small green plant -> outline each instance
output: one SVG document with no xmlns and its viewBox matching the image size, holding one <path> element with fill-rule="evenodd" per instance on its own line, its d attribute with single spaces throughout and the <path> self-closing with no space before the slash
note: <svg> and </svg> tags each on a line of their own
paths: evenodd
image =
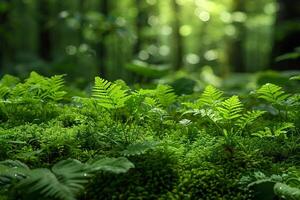
<svg viewBox="0 0 300 200">
<path fill-rule="evenodd" d="M 51 170 L 45 168 L 31 169 L 22 162 L 9 160 L 0 162 L 0 186 L 6 189 L 9 194 L 15 198 L 30 199 L 52 199 L 71 200 L 75 200 L 79 193 L 83 191 L 85 185 L 94 173 L 101 171 L 105 171 L 115 173 L 124 173 L 135 166 L 131 162 L 124 158 L 101 158 L 103 159 L 94 160 L 85 164 L 73 159 L 63 160 L 54 165 Z"/>
</svg>

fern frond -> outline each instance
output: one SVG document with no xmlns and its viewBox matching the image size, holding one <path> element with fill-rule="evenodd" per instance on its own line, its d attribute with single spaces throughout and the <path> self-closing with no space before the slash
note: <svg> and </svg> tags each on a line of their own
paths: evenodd
<svg viewBox="0 0 300 200">
<path fill-rule="evenodd" d="M 128 171 L 129 169 L 134 168 L 134 166 L 127 158 L 121 157 L 119 158 L 103 158 L 92 162 L 89 166 L 89 170 L 93 172 L 94 171 L 100 171 L 98 170 L 105 171 L 115 173 L 124 173 Z"/>
<path fill-rule="evenodd" d="M 265 113 L 265 111 L 255 110 L 251 111 L 247 111 L 247 113 L 245 113 L 239 120 L 238 118 L 237 125 L 243 129 L 248 125 L 252 125 L 257 119 Z"/>
<path fill-rule="evenodd" d="M 6 74 L 8 75 L 4 75 L 2 79 L 0 80 L 0 84 L 2 84 L 3 85 L 11 88 L 17 85 L 20 81 L 21 80 L 17 77 L 10 75 Z"/>
<path fill-rule="evenodd" d="M 38 194 L 46 198 L 50 198 L 66 200 L 75 200 L 76 198 L 76 194 L 74 194 L 75 188 L 70 188 L 62 183 L 60 181 L 55 175 L 56 174 L 52 173 L 49 169 L 35 169 L 30 171 L 30 173 L 27 178 L 24 179 L 19 182 L 16 186 L 17 189 L 23 193 L 30 196 L 34 194 Z"/>
<path fill-rule="evenodd" d="M 48 90 L 48 98 L 51 98 L 52 100 L 57 101 L 62 100 L 66 93 L 65 91 L 62 91 L 62 89 L 64 86 L 64 78 L 63 80 L 64 75 L 54 75 L 56 76 L 52 76 L 48 81 L 48 87 L 49 85 L 47 92 Z"/>
<path fill-rule="evenodd" d="M 128 99 L 127 91 L 122 89 L 121 85 L 114 84 L 106 80 L 99 78 L 101 77 L 96 77 L 95 80 L 95 85 L 93 89 L 92 96 L 92 97 L 96 99 L 98 104 L 103 107 L 109 109 L 115 109 L 120 108 L 125 106 L 125 103 Z"/>
<path fill-rule="evenodd" d="M 8 95 L 10 91 L 9 87 L 5 86 L 1 84 L 0 85 L 0 99 L 4 99 L 6 95 L 7 96 Z"/>
<path fill-rule="evenodd" d="M 63 79 L 64 75 L 57 75 L 53 76 L 50 78 L 44 77 L 40 75 L 35 72 L 31 72 L 29 78 L 25 80 L 25 83 L 20 83 L 15 86 L 12 90 L 10 96 L 11 99 L 27 99 L 27 100 L 31 99 L 35 99 L 43 101 L 58 101 L 62 99 L 66 93 L 66 92 L 61 89 L 64 87 L 64 81 Z"/>
<path fill-rule="evenodd" d="M 238 97 L 239 96 L 232 96 L 232 97 L 226 100 L 220 104 L 221 105 L 217 107 L 217 111 L 218 110 L 221 117 L 225 120 L 230 120 L 238 118 L 242 116 L 241 112 L 243 111 L 243 106 Z"/>
<path fill-rule="evenodd" d="M 172 87 L 167 85 L 158 85 L 155 91 L 156 96 L 162 106 L 166 107 L 174 103 L 175 102 L 177 97 Z"/>
<path fill-rule="evenodd" d="M 0 186 L 2 187 L 9 186 L 15 180 L 20 180 L 27 176 L 30 171 L 30 170 L 28 167 L 28 166 L 21 162 L 12 160 L 7 160 L 5 161 L 1 161 L 0 164 Z"/>
<path fill-rule="evenodd" d="M 282 137 L 286 138 L 287 137 L 286 134 L 288 131 L 289 130 L 295 127 L 293 123 L 289 123 L 285 122 L 286 123 L 281 123 L 271 128 L 267 127 L 265 127 L 265 129 L 252 134 L 253 136 L 257 136 L 261 138 L 268 137 Z"/>
<path fill-rule="evenodd" d="M 160 108 L 161 106 L 159 102 L 155 98 L 147 97 L 146 97 L 143 102 L 143 104 L 150 108 Z"/>
<path fill-rule="evenodd" d="M 198 104 L 210 105 L 211 106 L 223 100 L 222 95 L 223 97 L 223 92 L 219 90 L 213 86 L 209 85 L 204 90 L 204 91 L 201 96 L 197 102 L 198 102 Z"/>
<path fill-rule="evenodd" d="M 271 103 L 280 104 L 290 96 L 284 92 L 282 88 L 282 87 L 276 85 L 274 84 L 268 83 L 264 85 L 259 89 L 257 90 L 258 98 L 264 99 L 265 100 Z"/>
<path fill-rule="evenodd" d="M 121 152 L 122 155 L 127 156 L 131 156 L 144 154 L 149 150 L 154 148 L 160 143 L 156 142 L 152 142 L 146 141 L 140 143 L 130 144 L 126 149 Z"/>
<path fill-rule="evenodd" d="M 275 194 L 281 198 L 286 199 L 296 200 L 300 199 L 300 188 L 292 187 L 286 184 L 277 182 L 279 183 L 277 183 L 275 184 L 274 189 Z"/>
<path fill-rule="evenodd" d="M 274 136 L 278 137 L 284 135 L 282 136 L 286 136 L 286 134 L 288 131 L 289 130 L 294 128 L 295 127 L 293 123 L 284 122 L 284 123 L 277 124 L 273 129 L 273 132 Z"/>
<path fill-rule="evenodd" d="M 215 123 L 220 120 L 221 120 L 220 115 L 219 117 L 219 113 L 212 109 L 201 109 L 200 108 L 199 113 L 201 116 L 202 117 L 207 118 L 213 122 L 215 122 Z"/>
<path fill-rule="evenodd" d="M 43 168 L 34 169 L 30 170 L 26 165 L 18 161 L 9 161 L 0 162 L 0 186 L 6 186 L 11 185 L 16 190 L 28 199 L 52 199 L 71 200 L 75 200 L 78 193 L 84 189 L 84 184 L 88 182 L 88 180 L 92 174 L 100 170 L 103 171 L 107 171 L 115 173 L 124 173 L 135 166 L 128 160 L 122 157 L 120 158 L 104 158 L 96 160 L 91 163 L 84 164 L 77 160 L 71 159 L 61 161 L 54 165 L 51 170 Z"/>
</svg>

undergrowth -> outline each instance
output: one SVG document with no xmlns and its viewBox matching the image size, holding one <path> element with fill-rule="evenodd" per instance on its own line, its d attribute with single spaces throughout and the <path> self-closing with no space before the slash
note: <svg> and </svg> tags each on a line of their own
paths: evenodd
<svg viewBox="0 0 300 200">
<path fill-rule="evenodd" d="M 299 199 L 300 187 L 299 175 L 300 145 L 299 137 L 300 119 L 300 93 L 288 93 L 280 86 L 268 83 L 261 86 L 247 95 L 233 95 L 212 86 L 207 86 L 202 93 L 183 96 L 178 96 L 170 85 L 158 85 L 154 88 L 133 90 L 121 80 L 110 82 L 99 77 L 95 77 L 95 83 L 89 95 L 71 97 L 70 90 L 64 83 L 64 76 L 59 75 L 48 78 L 33 72 L 25 81 L 9 75 L 4 76 L 0 82 L 0 167 L 0 199 L 157 199 Z M 262 192 L 268 192 L 268 196 L 261 197 Z"/>
</svg>

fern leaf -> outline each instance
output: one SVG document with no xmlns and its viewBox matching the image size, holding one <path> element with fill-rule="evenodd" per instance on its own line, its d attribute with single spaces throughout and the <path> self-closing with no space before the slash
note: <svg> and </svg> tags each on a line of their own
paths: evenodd
<svg viewBox="0 0 300 200">
<path fill-rule="evenodd" d="M 274 190 L 275 194 L 279 196 L 280 198 L 294 200 L 299 200 L 300 198 L 300 189 L 298 188 L 292 187 L 286 184 L 282 183 L 276 183 L 274 187 Z"/>
<path fill-rule="evenodd" d="M 7 96 L 9 93 L 10 89 L 8 87 L 1 84 L 0 85 L 0 99 L 4 99 L 6 95 Z"/>
<path fill-rule="evenodd" d="M 289 95 L 285 93 L 282 89 L 283 88 L 274 84 L 268 83 L 264 85 L 259 89 L 257 90 L 258 98 L 264 99 L 265 100 L 271 103 L 280 104 L 289 97 Z"/>
<path fill-rule="evenodd" d="M 216 109 L 218 110 L 221 117 L 226 120 L 230 120 L 238 118 L 242 116 L 241 112 L 243 111 L 243 106 L 238 97 L 239 96 L 232 96 L 232 97 L 228 99 L 221 103 L 221 105 Z"/>
<path fill-rule="evenodd" d="M 293 123 L 284 122 L 284 123 L 277 124 L 273 129 L 273 132 L 274 136 L 278 137 L 284 135 L 282 136 L 286 136 L 286 132 L 287 133 L 289 129 L 291 129 L 295 127 Z"/>
<path fill-rule="evenodd" d="M 154 148 L 160 143 L 156 142 L 152 142 L 146 141 L 145 142 L 133 144 L 129 145 L 126 149 L 121 152 L 122 155 L 127 156 L 131 156 L 144 154 L 149 150 Z"/>
<path fill-rule="evenodd" d="M 143 102 L 143 104 L 150 108 L 160 108 L 161 106 L 159 102 L 157 102 L 159 101 L 155 99 L 150 97 L 146 97 Z"/>
<path fill-rule="evenodd" d="M 37 197 L 40 199 L 52 199 L 71 200 L 75 200 L 78 193 L 84 189 L 84 184 L 88 182 L 88 178 L 90 178 L 91 174 L 99 170 L 112 172 L 115 173 L 122 173 L 126 172 L 131 168 L 135 166 L 125 158 L 103 158 L 95 161 L 91 164 L 84 164 L 77 160 L 70 159 L 61 161 L 54 165 L 51 170 L 43 168 L 40 168 L 31 170 L 24 164 L 18 161 L 11 161 L 11 160 L 0 162 L 0 186 L 11 186 L 26 197 L 26 199 L 32 199 Z"/>
<path fill-rule="evenodd" d="M 206 87 L 203 93 L 198 101 L 198 104 L 213 105 L 223 100 L 222 95 L 223 97 L 223 92 L 214 87 L 210 85 Z"/>
<path fill-rule="evenodd" d="M 89 167 L 91 171 L 100 171 L 98 170 L 105 171 L 115 173 L 124 173 L 128 171 L 129 169 L 134 168 L 134 165 L 127 159 L 123 157 L 119 157 L 121 158 L 105 158 L 94 161 Z"/>
<path fill-rule="evenodd" d="M 69 159 L 67 160 L 63 160 L 55 164 L 52 168 L 52 172 L 58 177 L 60 177 L 60 182 L 61 182 L 65 185 L 74 193 L 79 190 L 83 189 L 83 184 L 87 183 L 87 178 L 91 176 L 87 172 L 86 165 L 81 163 L 80 161 L 73 159 Z"/>
<path fill-rule="evenodd" d="M 17 161 L 9 160 L 4 161 L 0 162 L 0 186 L 5 187 L 5 186 L 9 186 L 15 180 L 20 180 L 26 177 L 30 170 L 28 167 L 28 166 L 21 162 Z"/>
<path fill-rule="evenodd" d="M 255 111 L 249 111 L 243 115 L 239 120 L 238 118 L 237 125 L 239 126 L 243 129 L 248 125 L 250 125 L 254 123 L 257 119 L 265 113 L 265 111 L 253 110 Z"/>
<path fill-rule="evenodd" d="M 292 80 L 298 80 L 299 82 L 300 78 L 300 75 L 295 75 L 297 76 L 293 76 L 289 79 Z"/>
<path fill-rule="evenodd" d="M 128 99 L 127 91 L 122 89 L 121 85 L 114 84 L 106 80 L 99 78 L 101 77 L 96 77 L 95 80 L 95 85 L 93 89 L 92 97 L 96 99 L 97 99 L 98 104 L 103 107 L 109 109 L 113 109 L 120 108 L 125 106 L 125 103 Z"/>
<path fill-rule="evenodd" d="M 61 183 L 60 182 L 55 175 L 50 170 L 46 169 L 35 169 L 33 170 L 32 170 L 27 178 L 20 181 L 16 186 L 17 189 L 28 195 L 37 194 L 41 195 L 44 197 L 48 198 L 52 198 L 66 200 L 75 200 L 75 194 L 65 185 Z"/>
<path fill-rule="evenodd" d="M 222 120 L 221 119 L 219 115 L 218 112 L 214 111 L 216 110 L 210 109 L 201 109 L 200 108 L 199 113 L 202 117 L 207 118 L 212 121 L 215 122 L 220 121 L 218 120 Z"/>
<path fill-rule="evenodd" d="M 156 96 L 159 101 L 159 102 L 162 106 L 166 107 L 174 103 L 175 102 L 177 97 L 172 87 L 167 85 L 158 85 L 155 91 L 156 92 Z"/>
<path fill-rule="evenodd" d="M 64 75 L 55 75 L 50 78 L 48 82 L 49 87 L 48 90 L 48 97 L 55 101 L 59 101 L 59 100 L 63 99 L 63 98 L 66 93 L 65 91 L 62 91 L 62 89 L 64 86 L 64 78 L 63 80 Z"/>
<path fill-rule="evenodd" d="M 294 128 L 294 124 L 292 123 L 281 123 L 271 128 L 267 127 L 265 127 L 265 129 L 252 134 L 253 136 L 257 136 L 261 138 L 268 137 L 282 137 L 286 138 L 286 134 L 290 129 Z"/>
</svg>

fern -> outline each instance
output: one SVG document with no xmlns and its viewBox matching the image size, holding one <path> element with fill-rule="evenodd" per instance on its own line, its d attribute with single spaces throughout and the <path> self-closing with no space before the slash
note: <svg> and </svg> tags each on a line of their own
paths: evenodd
<svg viewBox="0 0 300 200">
<path fill-rule="evenodd" d="M 271 103 L 278 104 L 280 104 L 289 97 L 289 95 L 285 93 L 282 89 L 283 88 L 274 84 L 268 83 L 264 85 L 259 89 L 257 90 L 258 98 L 264 99 L 265 100 Z"/>
<path fill-rule="evenodd" d="M 44 198 L 48 199 L 75 200 L 77 195 L 84 189 L 84 184 L 86 184 L 94 173 L 98 171 L 106 171 L 114 173 L 124 173 L 135 166 L 125 158 L 104 158 L 85 164 L 77 160 L 71 159 L 61 161 L 54 165 L 51 170 L 44 168 L 33 169 L 31 170 L 24 164 L 18 161 L 6 161 L 0 163 L 0 185 L 5 186 L 11 186 L 25 197 L 28 199 L 39 199 Z"/>
<path fill-rule="evenodd" d="M 282 183 L 276 183 L 274 187 L 274 190 L 275 194 L 281 198 L 285 199 L 294 200 L 299 200 L 300 198 L 300 188 L 298 188 L 292 187 L 286 184 Z"/>
<path fill-rule="evenodd" d="M 4 99 L 9 93 L 10 91 L 9 87 L 8 87 L 4 85 L 0 84 L 0 99 Z"/>
<path fill-rule="evenodd" d="M 29 77 L 29 78 L 25 80 L 25 83 L 20 83 L 15 86 L 12 90 L 10 95 L 10 99 L 15 101 L 18 102 L 18 99 L 22 101 L 23 100 L 29 100 L 34 99 L 44 101 L 57 101 L 62 100 L 66 92 L 62 90 L 64 86 L 64 81 L 63 79 L 64 75 L 57 75 L 50 77 L 52 78 L 47 78 L 40 75 L 35 72 L 32 72 Z"/>
<path fill-rule="evenodd" d="M 154 148 L 160 143 L 156 142 L 152 142 L 146 141 L 140 143 L 130 144 L 126 149 L 121 152 L 122 155 L 127 156 L 131 156 L 144 154 L 149 150 Z"/>
<path fill-rule="evenodd" d="M 298 80 L 299 82 L 300 78 L 300 75 L 295 75 L 297 76 L 293 76 L 289 79 L 292 80 Z"/>
<path fill-rule="evenodd" d="M 127 91 L 122 89 L 121 85 L 114 84 L 106 80 L 99 78 L 101 77 L 96 77 L 95 80 L 95 85 L 93 89 L 92 96 L 93 97 L 97 100 L 98 105 L 108 109 L 114 109 L 121 108 L 125 106 L 125 102 L 128 100 L 129 96 L 127 95 Z"/>
<path fill-rule="evenodd" d="M 162 106 L 166 107 L 174 103 L 175 102 L 177 97 L 172 87 L 167 85 L 158 85 L 155 91 L 155 95 L 159 101 L 159 102 Z"/>
<path fill-rule="evenodd" d="M 63 79 L 64 75 L 54 75 L 56 76 L 52 76 L 48 81 L 47 97 L 55 101 L 57 101 L 62 100 L 66 93 L 65 91 L 62 91 L 62 89 L 64 86 L 64 81 Z"/>
<path fill-rule="evenodd" d="M 223 92 L 214 87 L 210 85 L 206 87 L 203 93 L 198 101 L 199 104 L 203 104 L 212 106 L 219 102 L 223 100 L 222 95 L 223 97 Z"/>
<path fill-rule="evenodd" d="M 288 131 L 289 130 L 295 127 L 293 123 L 289 123 L 285 122 L 286 123 L 281 123 L 271 128 L 267 127 L 265 127 L 265 129 L 260 131 L 256 133 L 254 133 L 251 135 L 257 136 L 261 138 L 270 137 L 280 137 L 287 138 L 286 134 Z"/>
<path fill-rule="evenodd" d="M 241 112 L 243 111 L 243 106 L 238 97 L 239 96 L 232 96 L 232 97 L 226 100 L 220 104 L 221 105 L 217 107 L 217 111 L 218 110 L 221 117 L 225 120 L 232 120 L 238 118 L 242 116 Z"/>
<path fill-rule="evenodd" d="M 88 169 L 92 172 L 100 171 L 104 171 L 118 174 L 127 172 L 129 169 L 134 168 L 134 165 L 127 159 L 123 157 L 119 157 L 121 158 L 104 158 L 94 161 L 89 164 Z"/>
<path fill-rule="evenodd" d="M 138 90 L 135 94 L 140 96 L 144 96 L 146 98 L 153 98 L 156 102 L 160 104 L 159 107 L 167 107 L 174 103 L 175 102 L 177 97 L 172 87 L 167 85 L 159 85 L 155 88 L 157 89 L 142 89 Z"/>
<path fill-rule="evenodd" d="M 221 120 L 221 118 L 218 112 L 212 109 L 201 109 L 200 108 L 199 113 L 201 116 L 202 117 L 207 118 L 213 122 L 216 123 L 220 120 Z"/>
<path fill-rule="evenodd" d="M 243 129 L 247 126 L 251 125 L 260 117 L 266 112 L 264 111 L 255 110 L 253 111 L 247 111 L 243 116 L 242 115 L 240 119 L 238 119 L 237 124 L 241 129 Z"/>
</svg>

